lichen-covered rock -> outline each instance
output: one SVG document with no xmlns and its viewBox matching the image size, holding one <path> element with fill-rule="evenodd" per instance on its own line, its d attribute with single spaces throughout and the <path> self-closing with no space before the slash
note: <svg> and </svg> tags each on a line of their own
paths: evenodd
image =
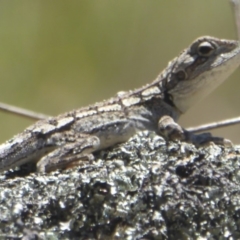
<svg viewBox="0 0 240 240">
<path fill-rule="evenodd" d="M 138 134 L 125 143 L 117 146 L 110 150 L 106 150 L 96 154 L 96 160 L 91 162 L 84 161 L 79 163 L 78 167 L 62 171 L 56 171 L 49 174 L 25 174 L 25 168 L 13 172 L 9 171 L 0 176 L 0 239 L 125 239 L 214 239 L 240 239 L 240 173 L 239 169 L 240 163 L 239 148 L 224 148 L 213 144 L 207 147 L 197 148 L 191 144 L 167 142 L 160 137 L 146 131 Z"/>
</svg>

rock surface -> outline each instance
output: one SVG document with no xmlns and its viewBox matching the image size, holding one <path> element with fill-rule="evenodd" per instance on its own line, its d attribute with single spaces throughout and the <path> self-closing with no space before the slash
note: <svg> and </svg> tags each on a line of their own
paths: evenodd
<svg viewBox="0 0 240 240">
<path fill-rule="evenodd" d="M 164 139 L 146 131 L 138 134 L 125 143 L 96 154 L 96 160 L 92 162 L 81 162 L 78 167 L 46 174 L 28 173 L 24 167 L 18 170 L 1 173 L 0 180 L 0 239 L 125 239 L 130 240 L 159 239 L 240 239 L 240 170 L 240 147 L 224 148 L 213 144 L 206 147 L 198 148 L 188 143 L 166 143 Z"/>
</svg>

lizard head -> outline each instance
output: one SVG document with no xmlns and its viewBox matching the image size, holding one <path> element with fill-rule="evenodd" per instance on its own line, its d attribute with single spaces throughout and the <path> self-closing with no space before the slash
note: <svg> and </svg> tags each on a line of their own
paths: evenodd
<svg viewBox="0 0 240 240">
<path fill-rule="evenodd" d="M 240 64 L 240 46 L 238 41 L 230 40 L 226 40 L 206 36 L 197 39 L 175 59 L 168 64 L 168 71 L 165 84 L 164 82 L 166 96 L 179 111 L 183 113 L 194 104 L 202 99 L 222 83 Z"/>
</svg>

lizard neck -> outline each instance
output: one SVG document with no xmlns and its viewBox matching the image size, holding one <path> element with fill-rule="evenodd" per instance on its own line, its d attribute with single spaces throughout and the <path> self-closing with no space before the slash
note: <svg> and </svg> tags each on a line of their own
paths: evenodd
<svg viewBox="0 0 240 240">
<path fill-rule="evenodd" d="M 124 107 L 130 107 L 136 105 L 153 105 L 155 106 L 153 107 L 166 105 L 167 109 L 169 109 L 171 114 L 171 111 L 176 112 L 177 112 L 179 116 L 182 112 L 177 108 L 172 100 L 171 96 L 168 92 L 173 88 L 174 88 L 177 83 L 178 82 L 171 83 L 171 87 L 168 81 L 168 77 L 170 73 L 170 69 L 169 65 L 164 71 L 163 70 L 152 83 L 144 85 L 143 87 L 124 93 L 120 93 L 119 97 Z"/>
<path fill-rule="evenodd" d="M 132 91 L 118 93 L 119 100 L 121 101 L 123 106 L 128 108 L 135 105 L 141 105 L 153 100 L 161 102 L 164 101 L 169 105 L 172 105 L 174 108 L 174 105 L 170 100 L 168 97 L 167 90 L 164 86 L 167 78 L 167 72 L 165 69 L 152 83 L 144 85 L 143 87 L 136 89 Z"/>
</svg>

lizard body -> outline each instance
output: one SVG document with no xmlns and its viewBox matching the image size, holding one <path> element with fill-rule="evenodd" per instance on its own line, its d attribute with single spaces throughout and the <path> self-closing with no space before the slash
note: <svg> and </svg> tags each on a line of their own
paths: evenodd
<svg viewBox="0 0 240 240">
<path fill-rule="evenodd" d="M 238 41 L 230 40 L 225 40 L 207 36 L 199 38 L 196 40 L 177 57 L 170 62 L 166 68 L 153 82 L 135 90 L 118 94 L 114 97 L 108 100 L 83 108 L 65 113 L 58 116 L 39 121 L 29 127 L 19 134 L 0 146 L 0 171 L 6 170 L 23 164 L 32 161 L 38 161 L 37 166 L 39 171 L 49 171 L 66 166 L 74 162 L 84 159 L 92 159 L 92 152 L 112 146 L 117 143 L 125 142 L 138 131 L 146 129 L 157 132 L 162 135 L 167 139 L 176 140 L 191 141 L 197 144 L 203 138 L 198 138 L 181 128 L 176 122 L 181 115 L 192 105 L 206 96 L 227 78 L 240 64 L 240 47 Z M 204 135 L 204 141 L 214 141 L 218 142 L 219 138 L 214 138 L 208 135 Z"/>
</svg>

